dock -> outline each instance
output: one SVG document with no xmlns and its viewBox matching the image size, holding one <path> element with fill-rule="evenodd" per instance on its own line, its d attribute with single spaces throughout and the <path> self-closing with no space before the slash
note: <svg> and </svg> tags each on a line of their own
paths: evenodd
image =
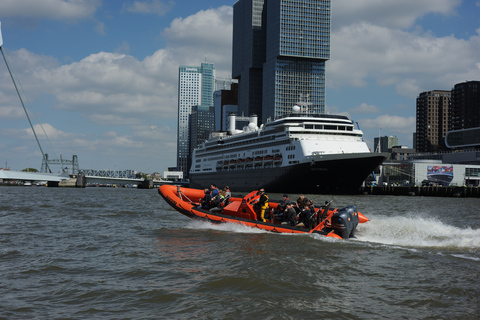
<svg viewBox="0 0 480 320">
<path fill-rule="evenodd" d="M 409 196 L 424 196 L 447 197 L 471 197 L 480 198 L 480 187 L 447 186 L 449 187 L 441 186 L 369 186 L 369 187 L 360 187 L 360 194 L 371 195 L 386 195 Z"/>
</svg>

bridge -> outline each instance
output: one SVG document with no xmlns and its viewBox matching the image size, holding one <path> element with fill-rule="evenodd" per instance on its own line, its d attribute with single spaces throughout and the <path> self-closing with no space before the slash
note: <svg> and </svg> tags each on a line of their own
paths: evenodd
<svg viewBox="0 0 480 320">
<path fill-rule="evenodd" d="M 7 170 L 0 170 L 0 180 L 16 180 L 32 182 L 38 182 L 43 181 L 61 183 L 66 183 L 69 181 L 74 180 L 71 176 L 66 173 L 59 174 L 31 172 L 26 172 Z M 139 185 L 145 183 L 145 179 L 107 176 L 95 176 L 85 175 L 85 184 L 120 185 L 136 184 Z M 151 183 L 152 187 L 159 186 L 165 184 L 171 184 L 187 186 L 188 182 L 176 181 L 156 180 L 152 180 Z M 67 186 L 75 186 L 76 181 Z"/>
<path fill-rule="evenodd" d="M 64 181 L 70 179 L 70 176 L 66 173 L 59 174 L 45 173 L 40 173 L 26 172 L 6 170 L 0 170 L 0 179 L 7 180 L 14 180 L 31 181 L 29 182 L 38 181 L 53 181 L 57 182 Z"/>
</svg>

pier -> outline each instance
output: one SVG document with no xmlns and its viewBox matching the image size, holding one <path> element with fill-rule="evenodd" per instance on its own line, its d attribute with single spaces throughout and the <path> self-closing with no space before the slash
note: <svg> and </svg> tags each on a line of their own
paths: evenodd
<svg viewBox="0 0 480 320">
<path fill-rule="evenodd" d="M 473 197 L 480 198 L 480 187 L 447 186 L 449 187 L 441 186 L 372 186 L 368 187 L 361 187 L 359 191 L 360 194 L 371 195 L 386 195 L 409 196 L 424 196 L 447 197 Z"/>
</svg>

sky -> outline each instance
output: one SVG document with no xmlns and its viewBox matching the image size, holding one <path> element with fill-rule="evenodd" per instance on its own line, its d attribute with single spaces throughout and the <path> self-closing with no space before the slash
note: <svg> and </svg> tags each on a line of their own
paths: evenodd
<svg viewBox="0 0 480 320">
<path fill-rule="evenodd" d="M 71 160 L 73 154 L 78 155 L 80 169 L 117 170 L 129 169 L 148 173 L 161 172 L 176 166 L 178 70 L 180 65 L 200 65 L 204 60 L 215 64 L 216 76 L 231 77 L 233 0 L 1 0 L 0 5 L 0 19 L 3 38 L 3 50 L 16 77 L 17 85 L 25 94 L 23 98 L 43 149 L 51 158 L 60 157 Z M 373 149 L 373 138 L 380 136 L 397 136 L 400 144 L 413 148 L 412 136 L 415 129 L 416 98 L 421 92 L 433 90 L 451 90 L 456 83 L 480 79 L 480 0 L 333 0 L 331 22 L 331 55 L 326 64 L 326 109 L 328 113 L 347 115 L 360 126 L 369 147 Z M 0 167 L 19 170 L 29 167 L 41 169 L 42 156 L 3 59 L 0 57 Z"/>
</svg>

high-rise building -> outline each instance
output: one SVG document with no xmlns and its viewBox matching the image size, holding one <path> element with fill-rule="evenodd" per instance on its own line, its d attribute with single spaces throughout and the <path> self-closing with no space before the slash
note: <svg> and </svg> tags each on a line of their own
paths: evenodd
<svg viewBox="0 0 480 320">
<path fill-rule="evenodd" d="M 238 0 L 234 6 L 232 77 L 239 79 L 239 111 L 247 114 L 256 113 L 263 122 L 268 118 L 275 119 L 283 117 L 289 114 L 293 105 L 298 104 L 308 107 L 309 111 L 315 113 L 325 113 L 325 62 L 330 58 L 330 0 Z"/>
<path fill-rule="evenodd" d="M 377 138 L 379 137 L 374 138 L 374 144 L 375 152 L 392 152 L 392 148 L 399 145 L 398 142 L 398 137 L 394 136 L 385 136 Z"/>
<path fill-rule="evenodd" d="M 201 105 L 202 106 L 192 106 L 192 111 L 190 115 L 189 128 L 189 143 L 190 141 L 189 150 L 190 156 L 197 147 L 208 139 L 211 132 L 214 131 L 215 120 L 214 107 Z M 191 158 L 189 155 L 187 163 L 187 167 L 190 168 L 192 164 L 191 162 Z"/>
<path fill-rule="evenodd" d="M 177 146 L 177 170 L 182 171 L 185 177 L 188 176 L 190 157 L 190 144 L 189 121 L 193 106 L 200 106 L 213 107 L 213 94 L 215 86 L 215 70 L 213 64 L 209 63 L 202 63 L 201 66 L 180 66 L 179 71 L 178 100 L 178 123 Z"/>
<path fill-rule="evenodd" d="M 451 114 L 452 118 L 451 129 L 454 130 L 468 129 L 469 128 L 480 127 L 480 81 L 469 81 L 467 82 L 459 83 L 455 85 L 451 92 Z"/>
<path fill-rule="evenodd" d="M 230 88 L 215 91 L 214 96 L 215 118 L 215 131 L 226 131 L 226 123 L 227 115 L 231 112 L 237 113 L 238 109 L 238 83 L 231 83 Z"/>
<path fill-rule="evenodd" d="M 443 90 L 432 90 L 434 91 L 422 92 L 416 100 L 416 144 L 415 144 L 417 152 L 430 152 L 441 151 L 446 149 L 444 140 L 447 132 L 450 130 L 450 108 L 451 92 Z"/>
</svg>

